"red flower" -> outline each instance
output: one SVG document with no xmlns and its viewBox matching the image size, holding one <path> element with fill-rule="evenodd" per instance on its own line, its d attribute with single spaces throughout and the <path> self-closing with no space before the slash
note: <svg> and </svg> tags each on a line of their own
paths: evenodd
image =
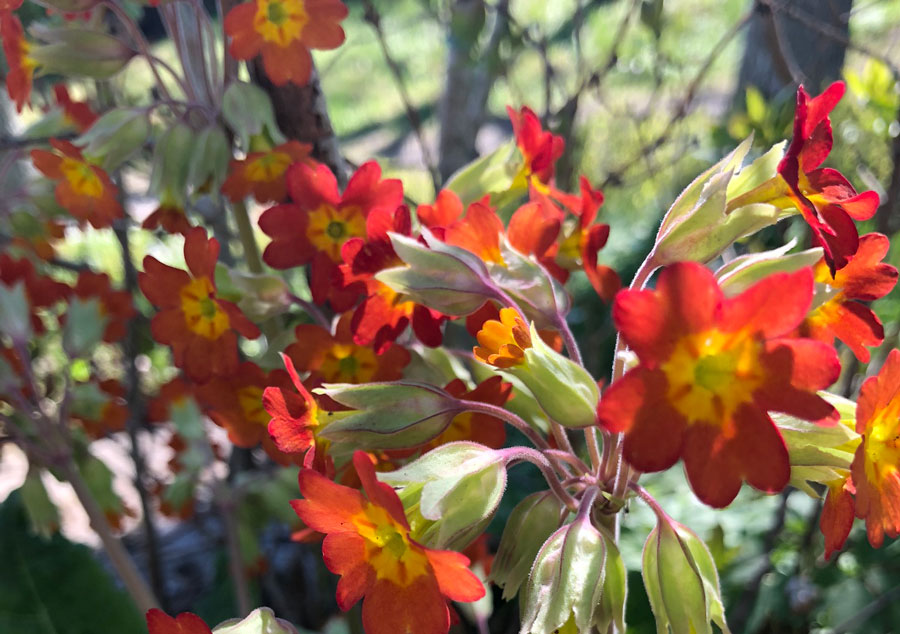
<svg viewBox="0 0 900 634">
<path fill-rule="evenodd" d="M 157 609 L 154 608 L 147 611 L 146 618 L 149 634 L 212 634 L 211 630 L 205 622 L 198 616 L 192 613 L 186 612 L 180 614 L 174 618 Z"/>
<path fill-rule="evenodd" d="M 398 338 L 410 324 L 418 339 L 426 345 L 434 347 L 441 344 L 443 337 L 441 326 L 447 317 L 438 312 L 409 300 L 373 277 L 382 270 L 403 265 L 393 248 L 388 236 L 388 231 L 407 236 L 411 233 L 411 221 L 408 208 L 402 206 L 391 212 L 383 207 L 372 212 L 367 222 L 367 242 L 360 238 L 351 238 L 344 246 L 342 253 L 345 263 L 340 269 L 345 289 L 363 288 L 366 296 L 360 305 L 354 311 L 351 324 L 355 342 L 360 345 L 371 345 L 379 355 L 384 353 L 390 344 Z"/>
<path fill-rule="evenodd" d="M 98 118 L 87 103 L 73 101 L 69 95 L 67 87 L 60 83 L 53 86 L 53 90 L 55 98 L 63 113 L 65 120 L 76 130 L 81 133 L 87 131 Z"/>
<path fill-rule="evenodd" d="M 37 314 L 37 309 L 50 307 L 68 296 L 70 290 L 68 286 L 52 279 L 38 274 L 32 262 L 24 258 L 16 259 L 5 253 L 0 253 L 0 283 L 11 288 L 20 282 L 24 285 L 25 294 L 31 309 L 31 321 L 33 330 L 39 334 L 45 331 L 44 323 Z"/>
<path fill-rule="evenodd" d="M 258 203 L 274 202 L 279 203 L 284 201 L 288 194 L 285 176 L 288 169 L 292 164 L 303 162 L 313 167 L 314 163 L 309 156 L 313 146 L 291 140 L 266 151 L 250 152 L 243 160 L 231 160 L 228 175 L 221 188 L 222 192 L 232 201 L 242 200 L 252 194 Z"/>
<path fill-rule="evenodd" d="M 844 94 L 845 86 L 843 82 L 834 82 L 818 97 L 810 98 L 802 86 L 798 87 L 793 139 L 778 167 L 778 172 L 789 187 L 787 194 L 808 223 L 825 252 L 825 258 L 832 272 L 843 267 L 857 250 L 858 234 L 852 219 L 867 220 L 875 213 L 880 199 L 873 190 L 859 194 L 838 170 L 819 167 L 831 151 L 833 138 L 829 114 Z"/>
<path fill-rule="evenodd" d="M 38 149 L 32 150 L 31 155 L 35 167 L 49 179 L 59 181 L 55 189 L 55 197 L 57 202 L 81 222 L 87 221 L 96 229 L 111 226 L 114 220 L 123 216 L 123 210 L 117 198 L 119 190 L 113 184 L 105 171 L 85 160 L 79 148 L 64 140 L 50 139 L 54 152 Z"/>
<path fill-rule="evenodd" d="M 141 227 L 146 230 L 153 230 L 160 228 L 168 234 L 180 234 L 186 237 L 193 227 L 190 223 L 183 208 L 174 202 L 169 202 L 161 201 L 159 206 L 143 221 Z"/>
<path fill-rule="evenodd" d="M 214 377 L 204 384 L 196 388 L 196 396 L 214 422 L 228 431 L 229 440 L 238 447 L 251 448 L 260 445 L 278 464 L 287 465 L 291 461 L 290 457 L 279 451 L 268 432 L 270 417 L 263 405 L 263 392 L 269 387 L 289 389 L 291 385 L 290 376 L 283 370 L 277 369 L 267 373 L 250 361 L 243 361 L 235 373 L 222 377 Z"/>
<path fill-rule="evenodd" d="M 324 472 L 327 443 L 316 438 L 316 433 L 319 426 L 319 408 L 315 399 L 303 385 L 289 357 L 282 355 L 287 372 L 295 391 L 291 391 L 289 386 L 269 386 L 264 390 L 262 398 L 263 407 L 272 419 L 268 423 L 268 433 L 278 449 L 286 454 L 305 455 L 303 463 L 307 467 L 312 467 Z"/>
<path fill-rule="evenodd" d="M 276 206 L 264 212 L 259 219 L 260 228 L 273 239 L 264 251 L 263 258 L 272 268 L 283 269 L 310 264 L 310 284 L 314 302 L 321 304 L 331 299 L 336 310 L 340 312 L 350 307 L 356 298 L 357 292 L 341 292 L 337 266 L 342 262 L 341 251 L 348 239 L 365 237 L 367 218 L 374 209 L 383 208 L 392 211 L 402 203 L 402 184 L 396 179 L 381 180 L 381 168 L 373 160 L 362 165 L 351 178 L 343 194 L 339 193 L 336 178 L 327 166 L 319 165 L 314 168 L 301 163 L 293 166 L 287 172 L 287 188 L 293 202 Z"/>
<path fill-rule="evenodd" d="M 598 264 L 597 252 L 606 244 L 609 234 L 609 224 L 594 224 L 598 211 L 604 200 L 602 191 L 593 189 L 586 177 L 581 177 L 579 207 L 570 210 L 578 217 L 578 222 L 572 230 L 563 240 L 556 261 L 565 269 L 576 268 L 580 264 L 598 295 L 605 301 L 610 301 L 622 285 L 617 273 L 610 267 Z"/>
<path fill-rule="evenodd" d="M 33 75 L 38 63 L 28 56 L 31 44 L 25 39 L 24 30 L 20 20 L 12 11 L 2 10 L 0 14 L 0 37 L 7 62 L 8 70 L 6 77 L 6 84 L 9 97 L 16 105 L 17 112 L 21 112 L 24 106 L 30 103 Z"/>
<path fill-rule="evenodd" d="M 736 496 L 743 480 L 765 492 L 780 491 L 788 483 L 790 472 L 787 448 L 768 411 L 776 411 L 823 423 L 838 421 L 837 411 L 815 392 L 835 382 L 841 369 L 834 348 L 818 341 L 788 337 L 805 317 L 813 295 L 813 277 L 810 270 L 770 276 L 735 297 L 726 299 L 711 273 L 698 263 L 678 263 L 663 270 L 655 290 L 624 290 L 616 296 L 612 315 L 619 333 L 641 362 L 607 389 L 597 410 L 601 423 L 611 432 L 624 432 L 624 458 L 640 471 L 662 471 L 683 458 L 689 482 L 700 500 L 716 508 L 728 505 Z"/>
<path fill-rule="evenodd" d="M 107 342 L 119 341 L 125 336 L 127 322 L 136 315 L 130 292 L 124 291 L 117 291 L 112 289 L 108 275 L 101 273 L 100 274 L 88 271 L 81 271 L 73 291 L 74 295 L 84 300 L 95 298 L 99 299 L 100 314 L 108 319 L 102 339 Z"/>
<path fill-rule="evenodd" d="M 104 401 L 84 403 L 81 407 L 75 407 L 71 415 L 72 420 L 79 422 L 86 433 L 92 438 L 101 438 L 110 433 L 125 429 L 129 414 L 125 399 L 125 390 L 121 383 L 114 379 L 108 379 L 97 383 L 100 392 L 106 397 Z"/>
<path fill-rule="evenodd" d="M 312 68 L 310 49 L 335 49 L 343 43 L 345 35 L 339 23 L 348 15 L 347 8 L 338 0 L 255 0 L 235 6 L 225 17 L 224 26 L 226 34 L 232 38 L 228 52 L 237 60 L 249 60 L 261 54 L 266 74 L 273 83 L 280 86 L 290 82 L 303 86 L 308 82 Z"/>
<path fill-rule="evenodd" d="M 305 499 L 292 501 L 292 505 L 300 518 L 312 529 L 327 534 L 323 543 L 323 558 L 328 569 L 341 576 L 336 594 L 338 606 L 345 611 L 363 597 L 362 618 L 365 631 L 369 634 L 444 634 L 449 630 L 450 618 L 447 600 L 468 602 L 477 600 L 486 594 L 482 584 L 468 568 L 469 560 L 459 553 L 429 549 L 417 543 L 410 535 L 410 527 L 399 499 L 393 489 L 376 479 L 373 464 L 365 453 L 356 451 L 353 462 L 366 494 L 332 482 L 317 472 L 309 469 L 300 470 L 299 487 Z"/>
<path fill-rule="evenodd" d="M 524 158 L 524 163 L 516 179 L 517 183 L 526 187 L 532 186 L 541 191 L 548 191 L 547 186 L 552 184 L 555 171 L 555 163 L 563 155 L 565 143 L 563 138 L 543 129 L 539 118 L 529 107 L 523 106 L 518 113 L 511 107 L 507 105 L 507 111 L 511 121 L 517 145 Z"/>
<path fill-rule="evenodd" d="M 812 311 L 801 327 L 801 333 L 831 344 L 836 338 L 848 345 L 860 361 L 868 363 L 870 356 L 866 346 L 878 346 L 884 339 L 883 326 L 875 313 L 868 307 L 860 302 L 878 299 L 888 294 L 897 283 L 898 273 L 896 268 L 881 261 L 887 253 L 890 245 L 887 237 L 876 232 L 861 237 L 856 254 L 850 257 L 847 265 L 835 272 L 833 277 L 824 258 L 814 267 L 815 281 L 834 290 L 827 300 Z"/>
<path fill-rule="evenodd" d="M 192 390 L 191 386 L 178 376 L 161 386 L 157 395 L 148 401 L 147 408 L 147 421 L 151 423 L 164 423 L 171 420 L 171 409 L 172 405 L 180 405 L 193 396 Z"/>
<path fill-rule="evenodd" d="M 238 371 L 237 332 L 249 339 L 259 337 L 259 329 L 244 316 L 235 304 L 218 298 L 214 281 L 214 272 L 219 250 L 218 241 L 214 238 L 208 238 L 204 229 L 199 227 L 192 230 L 185 239 L 184 256 L 190 273 L 163 264 L 150 255 L 144 258 L 144 272 L 139 275 L 139 285 L 145 296 L 161 310 L 151 321 L 151 333 L 157 341 L 172 347 L 175 365 L 183 369 L 188 377 L 202 384 L 213 376 L 226 376 Z"/>
<path fill-rule="evenodd" d="M 853 483 L 856 493 L 856 516 L 865 520 L 869 542 L 876 549 L 882 545 L 885 534 L 894 539 L 900 533 L 900 350 L 894 349 L 890 353 L 879 374 L 866 380 L 861 389 L 856 412 L 856 431 L 863 436 L 862 444 L 858 447 L 851 468 Z"/>
<path fill-rule="evenodd" d="M 347 383 L 358 384 L 376 381 L 392 381 L 402 378 L 404 368 L 410 361 L 410 353 L 401 346 L 389 344 L 382 354 L 377 354 L 371 346 L 362 346 L 354 342 L 350 325 L 352 314 L 346 313 L 337 323 L 334 336 L 318 325 L 302 324 L 295 328 L 296 342 L 288 346 L 285 351 L 299 371 L 311 373 L 306 383 L 313 385 L 323 383 Z"/>
<path fill-rule="evenodd" d="M 828 484 L 828 489 L 820 518 L 820 528 L 825 538 L 825 560 L 830 559 L 833 553 L 841 549 L 852 527 L 855 513 L 854 488 L 848 472 L 846 477 L 840 478 Z"/>
</svg>

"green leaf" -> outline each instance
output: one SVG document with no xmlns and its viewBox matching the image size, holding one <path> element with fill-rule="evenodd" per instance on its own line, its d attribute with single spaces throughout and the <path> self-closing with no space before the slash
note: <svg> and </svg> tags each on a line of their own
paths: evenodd
<svg viewBox="0 0 900 634">
<path fill-rule="evenodd" d="M 243 82 L 233 82 L 228 86 L 223 97 L 222 106 L 222 115 L 228 125 L 241 142 L 241 146 L 246 151 L 250 150 L 250 137 L 267 133 L 269 138 L 276 144 L 284 143 L 286 139 L 277 126 L 273 106 L 266 92 L 255 85 Z"/>
<path fill-rule="evenodd" d="M 24 282 L 18 282 L 12 288 L 0 283 L 0 324 L 2 324 L 2 332 L 9 336 L 15 341 L 27 342 L 31 335 L 31 327 L 29 305 L 25 293 Z"/>
<path fill-rule="evenodd" d="M 141 149 L 146 142 L 152 130 L 146 108 L 115 108 L 105 113 L 84 133 L 76 140 L 76 144 L 85 146 L 83 150 L 85 157 L 100 164 L 105 170 L 112 171 L 118 168 Z"/>
<path fill-rule="evenodd" d="M 118 634 L 146 634 L 145 622 L 128 595 L 117 587 L 87 546 L 72 544 L 58 534 L 48 540 L 29 534 L 28 524 L 19 493 L 13 493 L 0 507 L 0 595 L 0 632 L 31 634 L 97 634 L 101 632 L 114 632 Z"/>
<path fill-rule="evenodd" d="M 76 358 L 89 356 L 101 341 L 109 317 L 102 313 L 99 299 L 91 298 L 85 301 L 78 297 L 72 297 L 69 301 L 63 333 L 63 349 L 70 358 Z"/>
</svg>

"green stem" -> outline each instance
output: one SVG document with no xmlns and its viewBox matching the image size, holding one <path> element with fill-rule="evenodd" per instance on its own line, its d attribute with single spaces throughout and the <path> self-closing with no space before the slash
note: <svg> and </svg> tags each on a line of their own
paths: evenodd
<svg viewBox="0 0 900 634">
<path fill-rule="evenodd" d="M 259 274 L 263 272 L 263 268 L 258 245 L 255 236 L 252 224 L 245 204 L 243 200 L 232 203 L 232 209 L 239 233 L 240 240 L 243 247 L 245 261 L 250 272 Z"/>
</svg>

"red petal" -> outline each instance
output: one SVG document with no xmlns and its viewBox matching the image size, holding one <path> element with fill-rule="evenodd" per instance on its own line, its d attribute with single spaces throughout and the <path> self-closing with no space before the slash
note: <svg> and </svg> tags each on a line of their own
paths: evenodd
<svg viewBox="0 0 900 634">
<path fill-rule="evenodd" d="M 441 595 L 434 577 L 430 575 L 421 575 L 408 586 L 402 587 L 395 584 L 386 579 L 376 581 L 371 591 L 367 593 L 363 605 L 362 614 L 364 630 L 368 634 L 444 634 L 448 631 L 450 620 L 446 601 Z"/>
<path fill-rule="evenodd" d="M 365 452 L 357 450 L 353 456 L 354 467 L 370 502 L 387 510 L 396 522 L 409 529 L 409 527 L 402 504 L 393 488 L 388 485 L 377 480 L 373 463 Z"/>
<path fill-rule="evenodd" d="M 324 563 L 329 570 L 341 576 L 337 588 L 336 597 L 339 608 L 344 611 L 348 610 L 368 592 L 375 583 L 375 572 L 372 567 L 367 561 L 366 544 L 365 539 L 355 532 L 329 533 L 324 539 L 322 549 Z"/>
<path fill-rule="evenodd" d="M 313 469 L 301 469 L 298 478 L 300 490 L 305 499 L 291 501 L 292 507 L 303 522 L 312 529 L 324 533 L 353 531 L 351 517 L 364 511 L 365 502 L 359 491 L 333 482 Z"/>
<path fill-rule="evenodd" d="M 468 569 L 469 559 L 458 552 L 426 549 L 426 554 L 434 572 L 441 593 L 453 601 L 469 602 L 478 600 L 485 596 L 485 589 L 481 581 Z"/>
<path fill-rule="evenodd" d="M 825 560 L 830 559 L 833 553 L 840 550 L 843 546 L 848 536 L 853 524 L 855 512 L 855 504 L 852 494 L 844 487 L 845 481 L 842 480 L 834 485 L 830 485 L 825 501 L 820 519 L 820 529 L 825 538 Z"/>
<path fill-rule="evenodd" d="M 214 281 L 215 268 L 219 252 L 219 242 L 214 238 L 208 238 L 206 230 L 201 227 L 195 227 L 186 235 L 184 247 L 184 257 L 189 270 L 195 278 L 208 277 L 210 281 Z"/>
<path fill-rule="evenodd" d="M 739 295 L 724 302 L 722 309 L 722 325 L 725 330 L 735 332 L 746 329 L 761 333 L 766 338 L 778 337 L 794 331 L 806 317 L 812 300 L 814 285 L 812 271 L 807 268 L 790 274 L 782 273 L 771 275 L 752 286 Z"/>
</svg>

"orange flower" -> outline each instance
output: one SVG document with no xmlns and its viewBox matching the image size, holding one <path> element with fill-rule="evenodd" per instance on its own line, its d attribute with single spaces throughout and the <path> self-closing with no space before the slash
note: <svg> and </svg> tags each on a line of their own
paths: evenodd
<svg viewBox="0 0 900 634">
<path fill-rule="evenodd" d="M 283 465 L 291 463 L 291 457 L 280 451 L 268 432 L 270 417 L 263 405 L 263 393 L 268 387 L 289 389 L 291 385 L 290 378 L 284 370 L 277 369 L 266 373 L 252 362 L 244 361 L 235 373 L 222 377 L 214 377 L 208 382 L 196 388 L 196 396 L 214 422 L 228 431 L 229 440 L 238 447 L 251 448 L 261 444 L 263 448 L 273 460 Z"/>
<path fill-rule="evenodd" d="M 547 192 L 553 181 L 556 161 L 563 155 L 565 143 L 563 138 L 543 129 L 539 118 L 529 107 L 523 106 L 518 113 L 511 107 L 507 105 L 507 112 L 511 120 L 517 145 L 524 158 L 524 163 L 515 179 L 526 187 L 532 186 L 541 191 Z"/>
<path fill-rule="evenodd" d="M 51 260 L 56 253 L 52 242 L 62 239 L 65 234 L 65 224 L 56 220 L 40 220 L 26 211 L 19 215 L 15 214 L 11 216 L 12 223 L 15 228 L 15 235 L 12 241 L 14 245 L 31 251 L 38 257 L 44 260 Z M 26 220 L 20 224 L 16 222 L 19 217 Z"/>
<path fill-rule="evenodd" d="M 869 542 L 875 549 L 882 545 L 885 534 L 894 539 L 900 533 L 900 350 L 894 349 L 890 353 L 879 374 L 866 380 L 861 389 L 857 407 L 856 431 L 863 436 L 863 440 L 855 455 L 851 468 L 852 477 L 856 492 L 856 516 L 865 520 Z"/>
<path fill-rule="evenodd" d="M 242 200 L 252 194 L 258 203 L 274 202 L 279 203 L 287 199 L 286 171 L 292 164 L 302 162 L 313 167 L 314 163 L 309 156 L 313 146 L 292 140 L 266 151 L 250 152 L 243 160 L 232 160 L 229 167 L 229 173 L 221 188 L 222 192 L 233 201 Z"/>
<path fill-rule="evenodd" d="M 767 412 L 775 411 L 822 423 L 837 422 L 837 410 L 815 393 L 835 382 L 841 369 L 834 348 L 816 340 L 788 338 L 807 314 L 814 290 L 811 270 L 769 276 L 735 297 L 726 298 L 711 272 L 697 263 L 678 263 L 663 270 L 655 290 L 624 290 L 616 296 L 612 316 L 621 336 L 641 362 L 610 386 L 602 396 L 597 413 L 602 425 L 611 432 L 624 432 L 623 456 L 633 467 L 644 472 L 664 471 L 682 457 L 690 484 L 700 500 L 714 507 L 726 507 L 736 496 L 744 480 L 759 490 L 776 493 L 787 485 L 791 471 L 785 441 Z"/>
<path fill-rule="evenodd" d="M 107 342 L 113 342 L 121 340 L 125 335 L 127 322 L 134 317 L 136 313 L 132 301 L 131 294 L 126 291 L 117 291 L 112 289 L 108 275 L 101 273 L 100 274 L 88 271 L 81 271 L 73 291 L 74 295 L 85 300 L 96 297 L 99 301 L 100 314 L 108 319 L 102 339 Z"/>
<path fill-rule="evenodd" d="M 293 165 L 286 174 L 288 192 L 293 202 L 275 206 L 265 211 L 259 219 L 260 229 L 273 239 L 262 254 L 265 262 L 274 268 L 283 269 L 310 264 L 309 278 L 313 299 L 318 305 L 330 300 L 336 311 L 341 312 L 350 308 L 358 297 L 358 289 L 342 290 L 338 268 L 342 261 L 342 249 L 349 240 L 367 236 L 367 218 L 373 210 L 383 208 L 392 212 L 402 203 L 402 183 L 395 179 L 382 180 L 380 166 L 373 160 L 362 165 L 350 179 L 344 193 L 339 193 L 336 178 L 327 166 L 318 164 L 315 168 L 302 163 Z"/>
<path fill-rule="evenodd" d="M 502 308 L 500 312 L 500 321 L 490 320 L 486 321 L 477 335 L 477 339 L 480 345 L 473 349 L 475 357 L 481 361 L 499 368 L 507 368 L 524 363 L 524 350 L 532 346 L 531 338 L 528 326 L 516 310 L 512 308 Z"/>
<path fill-rule="evenodd" d="M 285 353 L 300 371 L 311 373 L 305 384 L 313 386 L 323 383 L 347 383 L 358 384 L 376 381 L 392 381 L 402 378 L 404 367 L 410 362 L 410 353 L 400 345 L 389 344 L 381 354 L 377 354 L 373 347 L 360 345 L 353 341 L 353 334 L 350 328 L 352 313 L 345 313 L 338 322 L 333 335 L 321 327 L 310 324 L 301 324 L 295 328 L 296 342 L 291 344 L 285 349 Z"/>
<path fill-rule="evenodd" d="M 123 210 L 117 198 L 118 190 L 113 184 L 105 171 L 85 160 L 79 148 L 67 141 L 52 139 L 50 142 L 55 151 L 51 152 L 38 149 L 32 150 L 31 155 L 35 167 L 48 178 L 59 181 L 55 189 L 55 197 L 57 202 L 81 222 L 89 222 L 93 227 L 98 229 L 111 226 L 114 220 L 123 216 Z"/>
<path fill-rule="evenodd" d="M 97 383 L 100 392 L 106 397 L 105 401 L 84 403 L 79 407 L 76 401 L 76 406 L 71 415 L 72 420 L 77 421 L 91 438 L 101 438 L 110 433 L 125 429 L 129 414 L 125 399 L 125 389 L 119 382 L 113 379 L 108 379 Z"/>
<path fill-rule="evenodd" d="M 31 310 L 31 321 L 33 330 L 39 334 L 44 333 L 46 329 L 43 321 L 37 313 L 37 309 L 52 307 L 56 303 L 68 296 L 70 290 L 68 286 L 52 279 L 38 274 L 34 266 L 30 260 L 24 258 L 16 259 L 5 253 L 0 253 L 0 283 L 9 287 L 13 287 L 20 282 L 24 285 L 25 294 Z"/>
<path fill-rule="evenodd" d="M 898 272 L 896 268 L 881 261 L 887 253 L 890 245 L 887 237 L 876 232 L 861 237 L 856 254 L 850 257 L 847 265 L 836 271 L 833 278 L 827 262 L 824 258 L 814 268 L 816 282 L 830 288 L 833 294 L 810 313 L 799 331 L 803 334 L 831 344 L 836 338 L 848 345 L 860 361 L 868 363 L 870 355 L 866 346 L 878 346 L 884 339 L 883 326 L 875 313 L 861 302 L 878 299 L 888 294 L 897 282 Z"/>
<path fill-rule="evenodd" d="M 212 634 L 208 625 L 198 616 L 189 612 L 183 612 L 176 617 L 172 617 L 158 609 L 154 608 L 147 611 L 146 618 L 149 634 Z"/>
<path fill-rule="evenodd" d="M 30 99 L 34 72 L 37 66 L 37 62 L 28 56 L 31 44 L 25 39 L 24 29 L 18 17 L 10 11 L 4 10 L 0 12 L 0 37 L 7 62 L 8 68 L 6 79 L 7 90 L 11 100 L 16 104 L 17 112 L 21 112 L 25 104 L 30 105 Z"/>
<path fill-rule="evenodd" d="M 280 86 L 290 82 L 302 86 L 308 82 L 312 68 L 310 49 L 335 49 L 343 43 L 345 35 L 339 23 L 348 15 L 347 8 L 338 0 L 255 0 L 234 7 L 225 17 L 224 25 L 226 34 L 232 38 L 229 51 L 234 58 L 240 60 L 249 60 L 261 54 L 265 72 L 273 83 Z"/>
<path fill-rule="evenodd" d="M 60 83 L 53 86 L 53 90 L 57 103 L 62 110 L 64 118 L 74 129 L 81 133 L 89 129 L 98 118 L 97 114 L 93 112 L 88 104 L 84 102 L 77 102 L 72 100 L 65 85 Z"/>
<path fill-rule="evenodd" d="M 299 478 L 300 490 L 305 499 L 292 501 L 292 505 L 300 518 L 312 529 L 326 534 L 323 544 L 323 558 L 328 569 L 341 576 L 336 595 L 338 606 L 345 611 L 363 597 L 362 616 L 364 629 L 369 634 L 446 634 L 451 624 L 447 600 L 467 602 L 480 599 L 485 593 L 483 585 L 468 568 L 469 559 L 457 552 L 427 549 L 414 540 L 400 500 L 392 488 L 376 479 L 374 465 L 365 453 L 357 450 L 352 459 L 366 496 L 356 490 L 334 483 L 314 470 L 302 469 Z"/>
<path fill-rule="evenodd" d="M 190 232 L 193 227 L 190 223 L 183 208 L 176 203 L 172 202 L 161 201 L 159 206 L 143 221 L 141 227 L 146 230 L 154 230 L 159 227 L 168 234 L 180 234 L 186 236 Z"/>
<path fill-rule="evenodd" d="M 214 238 L 208 238 L 205 229 L 197 227 L 190 232 L 185 240 L 184 255 L 190 273 L 163 264 L 150 255 L 144 258 L 144 271 L 138 279 L 141 290 L 151 303 L 162 310 L 151 320 L 151 332 L 155 340 L 172 347 L 175 366 L 183 369 L 188 377 L 202 384 L 213 376 L 226 376 L 238 371 L 237 333 L 252 340 L 260 335 L 258 328 L 244 316 L 234 303 L 217 298 L 214 280 L 214 272 L 219 250 L 219 242 Z"/>
</svg>

